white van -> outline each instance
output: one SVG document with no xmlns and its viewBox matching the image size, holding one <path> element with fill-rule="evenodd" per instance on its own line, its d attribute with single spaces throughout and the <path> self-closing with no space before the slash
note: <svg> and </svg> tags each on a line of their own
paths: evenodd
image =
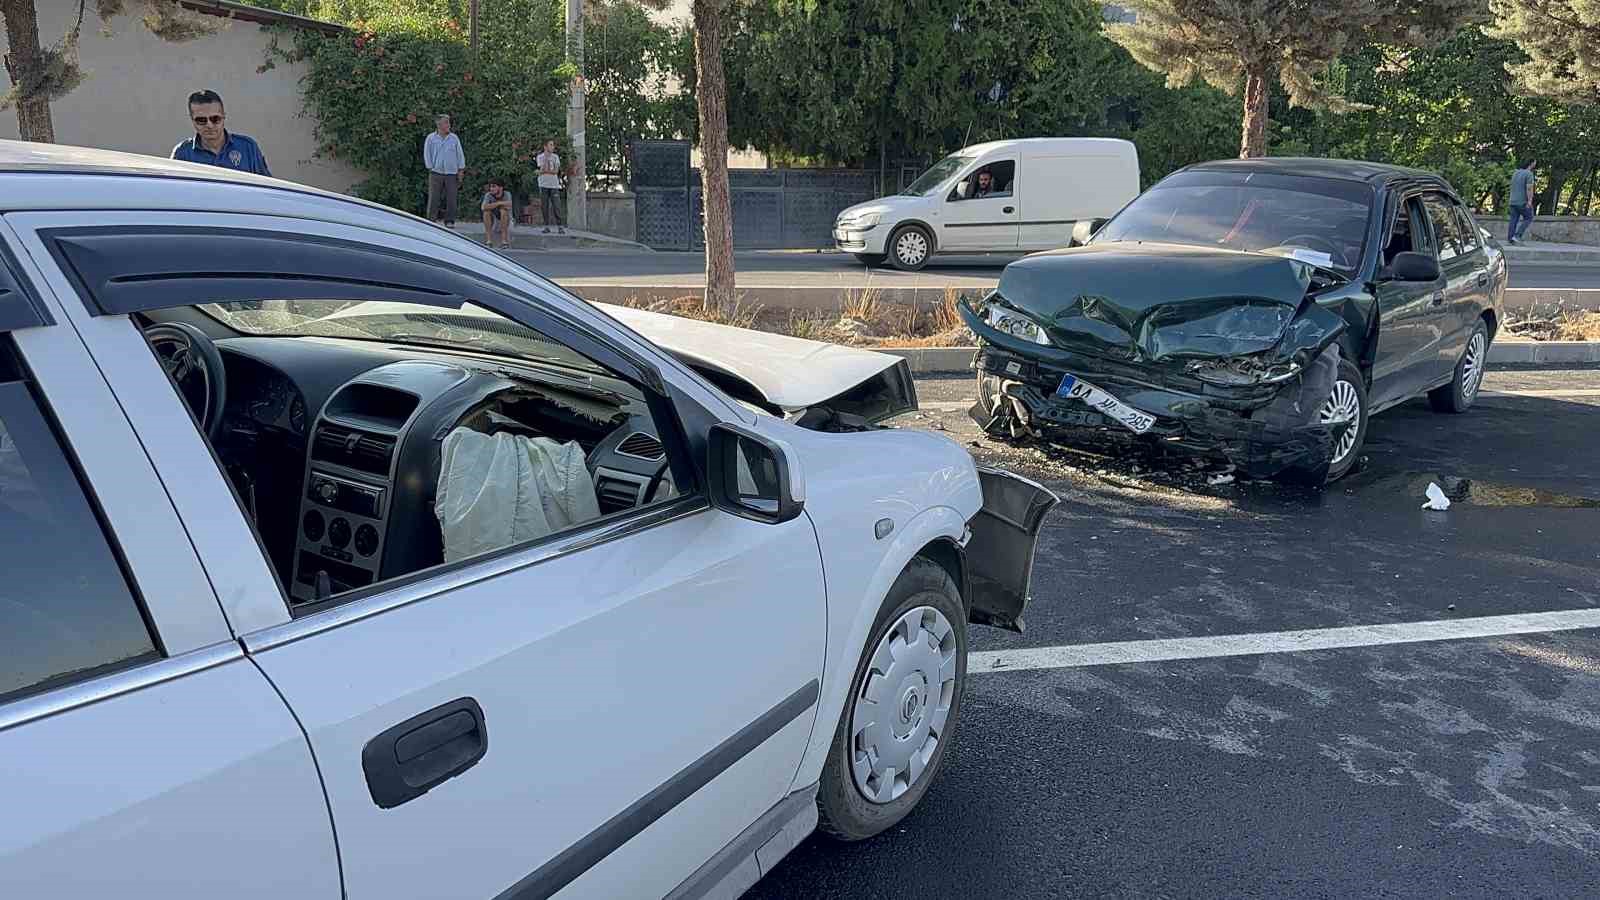
<svg viewBox="0 0 1600 900">
<path fill-rule="evenodd" d="M 1139 167 L 1135 145 L 1127 140 L 1103 138 L 1031 138 L 991 142 L 968 147 L 936 163 L 900 194 L 845 208 L 835 221 L 835 246 L 872 266 L 887 260 L 899 269 L 921 269 L 934 253 L 1020 253 L 1066 246 L 1076 221 L 1109 218 L 1139 193 Z"/>
</svg>

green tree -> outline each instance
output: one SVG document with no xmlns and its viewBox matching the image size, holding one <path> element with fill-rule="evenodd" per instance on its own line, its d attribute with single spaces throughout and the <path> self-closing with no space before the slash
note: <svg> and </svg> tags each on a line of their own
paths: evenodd
<svg viewBox="0 0 1600 900">
<path fill-rule="evenodd" d="M 1244 100 L 1240 157 L 1264 156 L 1267 145 L 1268 95 L 1274 77 L 1284 87 L 1291 105 L 1335 111 L 1349 111 L 1355 105 L 1330 88 L 1323 77 L 1341 54 L 1367 43 L 1426 47 L 1442 41 L 1464 25 L 1479 20 L 1484 0 L 1339 0 L 1126 0 L 1124 5 L 1136 14 L 1136 21 L 1109 25 L 1108 33 L 1144 65 L 1166 74 L 1170 86 L 1177 87 L 1202 80 L 1232 94 L 1243 88 Z"/>
<path fill-rule="evenodd" d="M 1575 104 L 1600 103 L 1600 0 L 1491 0 L 1490 5 L 1498 20 L 1485 29 L 1490 35 L 1512 41 L 1529 59 L 1510 65 L 1519 88 L 1529 93 Z"/>
<path fill-rule="evenodd" d="M 86 0 L 77 0 L 75 25 L 54 45 L 47 47 L 40 45 L 35 0 L 0 0 L 0 19 L 4 19 L 8 50 L 3 61 L 13 87 L 0 98 L 0 109 L 16 106 L 20 138 L 31 141 L 55 142 L 50 103 L 69 93 L 86 78 L 79 64 L 79 39 L 87 15 Z M 174 0 L 143 0 L 141 24 L 158 37 L 171 42 L 181 42 L 217 32 L 221 24 L 219 20 L 183 9 Z M 95 12 L 108 29 L 112 18 L 127 12 L 127 0 L 96 0 Z"/>
</svg>

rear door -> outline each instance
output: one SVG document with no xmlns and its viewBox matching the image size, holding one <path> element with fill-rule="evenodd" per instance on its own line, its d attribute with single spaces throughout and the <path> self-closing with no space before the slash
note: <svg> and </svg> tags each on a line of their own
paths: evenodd
<svg viewBox="0 0 1600 900">
<path fill-rule="evenodd" d="M 1436 237 L 1438 254 L 1445 282 L 1444 291 L 1436 295 L 1427 320 L 1427 333 L 1432 343 L 1425 351 L 1425 368 L 1422 388 L 1431 388 L 1449 379 L 1465 345 L 1466 339 L 1463 310 L 1472 306 L 1478 287 L 1475 281 L 1479 273 L 1485 274 L 1481 248 L 1469 248 L 1468 242 L 1476 236 L 1466 234 L 1456 210 L 1455 200 L 1444 193 L 1435 191 L 1423 195 L 1423 201 Z"/>
<path fill-rule="evenodd" d="M 1019 190 L 1023 175 L 1019 170 L 1017 155 L 1013 154 L 986 161 L 947 196 L 942 208 L 938 249 L 945 251 L 1002 252 L 1016 250 L 1019 245 L 1020 201 Z M 988 196 L 977 196 L 979 173 L 989 173 L 995 190 Z M 964 196 L 960 191 L 961 184 L 966 185 L 967 192 Z"/>
<path fill-rule="evenodd" d="M 600 519 L 419 569 L 376 568 L 345 579 L 367 556 L 358 543 L 335 544 L 336 521 L 354 513 L 299 490 L 287 503 L 310 503 L 327 524 L 311 535 L 298 514 L 285 517 L 295 534 L 200 547 L 202 560 L 247 549 L 258 557 L 230 586 L 237 595 L 275 594 L 280 622 L 241 635 L 245 650 L 283 695 L 308 733 L 323 775 L 350 897 L 662 897 L 786 796 L 811 733 L 824 647 L 824 599 L 819 551 L 808 519 L 768 526 L 712 510 L 698 482 L 673 402 L 655 393 L 649 411 L 673 476 L 655 499 L 638 494 Z M 225 303 L 247 311 L 292 301 L 305 311 L 336 296 L 466 297 L 535 330 L 554 348 L 559 333 L 583 340 L 569 320 L 552 318 L 533 285 L 484 281 L 479 260 L 401 236 L 317 222 L 214 214 L 108 214 L 94 234 L 58 234 L 89 295 L 101 364 L 159 378 L 160 371 L 126 314 L 136 299 L 97 295 L 141 282 L 161 304 Z M 178 506 L 186 520 L 229 512 L 231 527 L 254 531 L 176 392 L 146 387 L 166 401 L 141 407 L 140 434 L 167 434 L 158 463 L 185 472 L 191 487 Z M 335 559 L 332 597 L 317 603 L 282 595 L 278 584 L 301 585 L 303 568 L 273 572 L 257 547 L 279 540 L 296 544 L 303 557 Z M 323 475 L 386 491 L 373 508 L 383 517 L 418 474 L 389 479 L 306 458 L 309 485 Z M 386 315 L 415 315 L 416 331 L 451 310 L 425 299 L 413 314 L 397 298 Z M 448 423 L 401 434 L 397 446 L 437 447 Z M 329 412 L 308 401 L 307 445 L 313 444 Z M 628 353 L 592 342 L 578 351 L 626 365 Z M 431 500 L 407 517 L 427 521 L 437 516 Z M 709 416 L 681 397 L 689 422 Z M 211 279 L 195 279 L 194 261 L 204 260 Z M 53 219 L 40 214 L 29 223 L 48 232 Z M 345 317 L 334 333 L 362 333 Z M 497 319 L 501 335 L 525 330 Z"/>
<path fill-rule="evenodd" d="M 1441 278 L 1433 282 L 1382 280 L 1377 284 L 1376 297 L 1379 310 L 1379 323 L 1371 392 L 1374 407 L 1386 406 L 1415 395 L 1423 386 L 1431 369 L 1431 357 L 1436 351 L 1435 325 L 1436 309 L 1443 299 L 1445 280 Z M 1434 240 L 1428 217 L 1418 196 L 1401 199 L 1385 242 L 1382 264 L 1386 268 L 1400 252 L 1434 253 Z"/>
<path fill-rule="evenodd" d="M 25 256 L 11 254 L 0 222 L 0 798 L 0 897 L 100 898 L 129 895 L 175 898 L 340 898 L 342 894 L 333 833 L 319 778 L 305 736 L 272 686 L 232 639 L 213 590 L 143 449 L 80 339 L 38 279 Z"/>
<path fill-rule="evenodd" d="M 1472 329 L 1483 312 L 1492 306 L 1490 263 L 1488 249 L 1485 245 L 1480 228 L 1464 205 L 1457 198 L 1451 198 L 1463 239 L 1464 255 L 1471 260 L 1470 281 L 1455 308 L 1464 340 L 1469 337 Z"/>
</svg>

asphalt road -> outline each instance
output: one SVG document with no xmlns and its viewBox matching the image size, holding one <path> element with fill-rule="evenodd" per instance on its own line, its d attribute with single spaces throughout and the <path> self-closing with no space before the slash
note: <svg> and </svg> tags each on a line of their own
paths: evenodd
<svg viewBox="0 0 1600 900">
<path fill-rule="evenodd" d="M 771 286 L 854 287 L 873 285 L 884 287 L 993 287 L 1004 264 L 1014 257 L 938 257 L 922 272 L 910 273 L 882 267 L 869 270 L 844 253 L 791 251 L 752 251 L 735 254 L 739 285 L 746 288 Z M 701 253 L 676 252 L 580 251 L 514 251 L 511 255 L 536 272 L 566 285 L 617 284 L 703 286 L 704 258 Z M 1600 267 L 1539 266 L 1513 263 L 1510 286 L 1520 288 L 1600 288 Z"/>
<path fill-rule="evenodd" d="M 1416 401 L 1374 418 L 1362 468 L 1326 492 L 1289 489 L 1266 483 L 1208 484 L 1208 473 L 1182 464 L 1002 445 L 981 437 L 962 410 L 971 395 L 967 378 L 918 382 L 923 409 L 895 424 L 943 431 L 977 455 L 1042 480 L 1063 498 L 1040 538 L 1025 635 L 973 628 L 973 649 L 990 653 L 1108 641 L 1133 653 L 1136 663 L 973 672 L 947 765 L 917 811 L 897 829 L 862 844 L 843 846 L 813 836 L 746 896 L 756 898 L 1358 897 L 1600 897 L 1600 630 L 1572 630 L 1302 652 L 1270 633 L 1392 623 L 1432 623 L 1522 613 L 1600 609 L 1600 371 L 1491 372 L 1481 401 L 1464 416 L 1443 416 Z M 1141 640 L 1264 634 L 1262 654 L 1184 658 Z M 1439 482 L 1457 501 L 1445 513 L 1419 510 L 1427 483 Z"/>
</svg>

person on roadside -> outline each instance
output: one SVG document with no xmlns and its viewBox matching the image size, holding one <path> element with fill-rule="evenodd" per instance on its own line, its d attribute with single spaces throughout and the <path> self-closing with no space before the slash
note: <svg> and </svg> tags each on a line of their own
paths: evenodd
<svg viewBox="0 0 1600 900">
<path fill-rule="evenodd" d="M 511 245 L 510 232 L 513 218 L 514 200 L 512 193 L 504 188 L 503 182 L 497 179 L 490 179 L 480 205 L 485 231 L 485 246 L 494 247 L 497 229 L 500 234 L 500 247 L 509 249 Z"/>
<path fill-rule="evenodd" d="M 1534 217 L 1532 201 L 1534 193 L 1536 160 L 1530 159 L 1512 175 L 1509 199 L 1509 207 L 1508 244 L 1518 244 Z"/>
<path fill-rule="evenodd" d="M 226 115 L 222 98 L 213 90 L 199 90 L 188 95 L 188 109 L 195 132 L 194 136 L 179 143 L 172 150 L 171 159 L 210 165 L 272 177 L 266 159 L 257 142 L 247 136 L 228 131 L 225 126 Z"/>
<path fill-rule="evenodd" d="M 423 160 L 428 172 L 427 218 L 436 222 L 442 222 L 446 228 L 454 228 L 460 177 L 467 164 L 459 137 L 451 131 L 451 121 L 449 115 L 439 115 L 436 120 L 436 130 L 425 138 Z"/>
<path fill-rule="evenodd" d="M 538 184 L 541 202 L 541 208 L 544 224 L 543 233 L 550 233 L 550 225 L 554 222 L 559 233 L 565 233 L 564 222 L 560 209 L 560 195 L 562 184 L 560 176 L 561 159 L 556 150 L 555 140 L 547 140 L 541 153 L 537 156 L 535 161 L 538 172 Z"/>
</svg>

